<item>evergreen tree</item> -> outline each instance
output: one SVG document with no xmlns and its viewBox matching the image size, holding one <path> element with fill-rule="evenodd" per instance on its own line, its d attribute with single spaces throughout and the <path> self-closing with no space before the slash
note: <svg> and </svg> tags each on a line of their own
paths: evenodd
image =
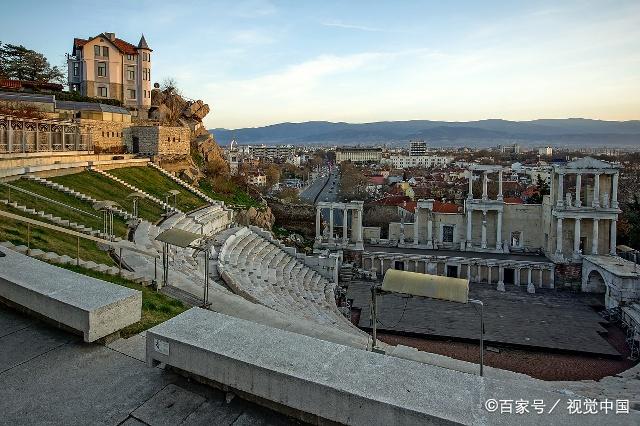
<svg viewBox="0 0 640 426">
<path fill-rule="evenodd" d="M 22 45 L 4 44 L 0 43 L 0 78 L 8 79 L 38 81 L 39 82 L 55 82 L 64 83 L 65 76 L 62 70 L 56 66 L 51 66 L 44 55 L 35 51 L 28 49 Z"/>
</svg>

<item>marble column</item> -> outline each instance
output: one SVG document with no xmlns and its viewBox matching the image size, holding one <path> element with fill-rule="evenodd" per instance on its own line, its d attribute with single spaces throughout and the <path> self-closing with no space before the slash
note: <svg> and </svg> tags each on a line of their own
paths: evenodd
<svg viewBox="0 0 640 426">
<path fill-rule="evenodd" d="M 420 209 L 417 205 L 416 208 L 414 218 L 414 233 L 413 244 L 417 246 L 419 243 L 419 222 L 420 214 L 419 216 Z"/>
<path fill-rule="evenodd" d="M 615 172 L 612 176 L 612 180 L 611 201 L 611 208 L 617 209 L 618 207 L 618 182 L 619 176 L 618 172 Z"/>
<path fill-rule="evenodd" d="M 563 190 L 564 184 L 564 173 L 558 173 L 558 185 L 557 202 L 557 206 L 561 208 L 564 204 L 564 188 Z"/>
<path fill-rule="evenodd" d="M 562 225 L 563 219 L 561 218 L 557 218 L 556 242 L 556 254 L 561 255 L 563 250 L 563 238 Z"/>
<path fill-rule="evenodd" d="M 582 204 L 581 199 L 581 173 L 577 173 L 576 176 L 576 180 L 575 201 L 575 206 L 580 208 Z"/>
<path fill-rule="evenodd" d="M 321 207 L 317 206 L 316 209 L 316 228 L 315 226 L 316 232 L 316 240 L 320 240 L 322 239 L 321 230 Z"/>
<path fill-rule="evenodd" d="M 490 284 L 491 284 L 492 266 L 487 265 L 487 283 Z"/>
<path fill-rule="evenodd" d="M 485 172 L 483 172 L 483 176 L 482 189 L 483 189 L 482 198 L 483 200 L 487 200 L 488 198 L 488 189 L 487 191 L 488 185 L 488 174 L 485 170 Z"/>
<path fill-rule="evenodd" d="M 599 232 L 599 219 L 594 219 L 593 221 L 592 242 L 592 250 L 591 254 L 596 255 L 598 254 Z"/>
<path fill-rule="evenodd" d="M 470 282 L 471 280 L 471 263 L 468 263 L 467 266 L 467 278 Z"/>
<path fill-rule="evenodd" d="M 348 225 L 348 210 L 349 209 L 345 208 L 343 210 L 343 234 L 342 238 L 344 243 L 348 242 L 347 223 Z"/>
<path fill-rule="evenodd" d="M 535 293 L 535 287 L 532 282 L 532 269 L 533 268 L 529 267 L 528 272 L 528 276 L 527 283 L 528 281 L 527 288 L 527 292 L 530 293 Z"/>
<path fill-rule="evenodd" d="M 521 270 L 521 268 L 515 268 L 514 273 L 514 285 L 519 286 L 520 286 Z"/>
<path fill-rule="evenodd" d="M 499 183 L 497 199 L 500 201 L 504 200 L 503 199 L 503 172 L 501 169 L 499 172 Z"/>
<path fill-rule="evenodd" d="M 472 247 L 472 216 L 473 210 L 470 208 L 468 208 L 467 213 L 467 217 L 466 238 L 466 245 L 467 249 L 471 249 Z"/>
<path fill-rule="evenodd" d="M 542 288 L 543 286 L 543 281 L 544 269 L 540 268 L 539 271 L 539 288 Z"/>
<path fill-rule="evenodd" d="M 482 225 L 481 246 L 484 249 L 488 248 L 487 247 L 487 211 L 483 209 L 482 213 L 483 213 Z"/>
<path fill-rule="evenodd" d="M 503 215 L 502 211 L 498 211 L 497 214 L 496 235 L 496 250 L 502 250 L 502 227 Z"/>
<path fill-rule="evenodd" d="M 580 250 L 581 228 L 581 219 L 579 218 L 575 218 L 574 233 L 574 246 L 573 250 L 575 259 L 576 258 L 578 258 L 580 254 Z"/>
<path fill-rule="evenodd" d="M 617 235 L 616 236 L 617 230 L 617 220 L 613 219 L 610 224 L 610 254 L 612 255 L 616 255 L 616 245 L 617 245 L 616 241 Z"/>
<path fill-rule="evenodd" d="M 498 275 L 497 290 L 500 291 L 504 292 L 505 291 L 504 280 L 504 269 L 502 265 L 498 265 Z"/>
<path fill-rule="evenodd" d="M 470 169 L 468 172 L 468 194 L 467 198 L 469 199 L 473 199 L 473 173 Z"/>
<path fill-rule="evenodd" d="M 329 213 L 329 233 L 330 233 L 329 237 L 329 241 L 332 242 L 334 241 L 334 212 L 333 205 L 331 205 Z"/>
<path fill-rule="evenodd" d="M 433 228 L 432 216 L 432 212 L 430 211 L 428 212 L 427 223 L 427 249 L 433 249 L 433 232 L 432 228 Z"/>
<path fill-rule="evenodd" d="M 594 190 L 592 204 L 593 207 L 599 207 L 600 205 L 600 175 L 601 174 L 597 173 L 594 176 Z"/>
</svg>

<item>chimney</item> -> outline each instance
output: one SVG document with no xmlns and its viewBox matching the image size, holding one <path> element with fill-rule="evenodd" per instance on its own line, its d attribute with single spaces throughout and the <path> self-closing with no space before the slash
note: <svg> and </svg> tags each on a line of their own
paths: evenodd
<svg viewBox="0 0 640 426">
<path fill-rule="evenodd" d="M 112 32 L 106 32 L 104 33 L 107 38 L 109 38 L 109 40 L 114 41 L 116 37 L 116 34 Z"/>
</svg>

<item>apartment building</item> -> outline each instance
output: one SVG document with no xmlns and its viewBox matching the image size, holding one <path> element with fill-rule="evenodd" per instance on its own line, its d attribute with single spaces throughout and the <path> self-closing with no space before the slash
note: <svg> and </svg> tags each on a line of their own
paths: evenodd
<svg viewBox="0 0 640 426">
<path fill-rule="evenodd" d="M 86 39 L 74 38 L 72 52 L 67 56 L 69 88 L 85 96 L 96 98 L 115 99 L 121 101 L 124 106 L 134 111 L 134 114 L 145 118 L 151 105 L 151 71 L 152 67 L 151 56 L 152 51 L 142 34 L 137 46 L 116 37 L 115 33 L 107 32 Z"/>
<path fill-rule="evenodd" d="M 382 158 L 382 148 L 362 148 L 353 147 L 349 148 L 336 148 L 336 162 L 340 163 L 344 161 L 350 161 L 356 163 L 380 162 Z"/>
</svg>

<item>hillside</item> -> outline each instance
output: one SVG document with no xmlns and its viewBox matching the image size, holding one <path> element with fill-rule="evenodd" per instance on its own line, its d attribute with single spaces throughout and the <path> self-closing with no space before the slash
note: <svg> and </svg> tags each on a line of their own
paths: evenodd
<svg viewBox="0 0 640 426">
<path fill-rule="evenodd" d="M 528 121 L 512 121 L 495 119 L 464 122 L 455 122 L 420 120 L 377 122 L 357 124 L 318 121 L 298 123 L 282 123 L 261 127 L 236 129 L 232 130 L 219 128 L 209 130 L 221 145 L 227 145 L 233 137 L 241 144 L 257 143 L 272 144 L 332 144 L 361 145 L 386 143 L 391 145 L 402 144 L 411 139 L 424 139 L 436 146 L 461 145 L 490 146 L 502 143 L 519 143 L 523 145 L 551 144 L 557 146 L 637 146 L 640 142 L 640 120 L 626 121 L 608 121 L 574 118 L 568 119 L 543 119 Z"/>
</svg>

